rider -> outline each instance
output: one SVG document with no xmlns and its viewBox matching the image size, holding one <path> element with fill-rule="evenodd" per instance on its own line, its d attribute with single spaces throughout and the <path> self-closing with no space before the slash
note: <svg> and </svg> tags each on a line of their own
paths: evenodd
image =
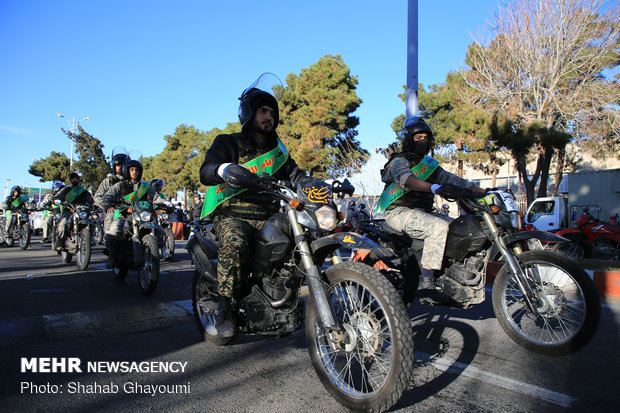
<svg viewBox="0 0 620 413">
<path fill-rule="evenodd" d="M 124 179 L 123 172 L 123 165 L 129 156 L 125 153 L 117 153 L 113 155 L 111 163 L 113 169 L 113 173 L 104 178 L 96 191 L 94 196 L 95 204 L 105 212 L 104 223 L 105 243 L 107 249 L 110 250 L 110 243 L 113 242 L 109 240 L 108 230 L 113 220 L 113 216 L 114 208 L 112 207 L 105 209 L 103 205 L 103 197 L 112 186 Z"/>
<path fill-rule="evenodd" d="M 345 224 L 347 224 L 351 226 L 351 228 L 355 229 L 357 225 L 357 216 L 356 205 L 354 200 L 349 200 L 347 208 L 345 220 Z"/>
<path fill-rule="evenodd" d="M 204 203 L 200 194 L 196 193 L 193 198 L 192 217 L 193 221 L 199 220 L 201 217 L 201 213 L 203 206 Z"/>
<path fill-rule="evenodd" d="M 38 204 L 38 209 L 44 211 L 44 216 L 42 222 L 43 238 L 43 242 L 51 242 L 50 236 L 53 219 L 52 211 L 55 206 L 53 202 L 55 195 L 66 185 L 61 181 L 55 181 L 52 186 L 52 191 L 46 195 L 39 205 Z"/>
<path fill-rule="evenodd" d="M 105 194 L 102 199 L 102 204 L 106 211 L 114 211 L 114 207 L 124 202 L 123 198 L 130 194 L 134 193 L 139 197 L 145 197 L 154 204 L 165 203 L 164 199 L 156 193 L 149 183 L 141 181 L 143 170 L 143 166 L 140 161 L 133 159 L 128 159 L 123 163 L 122 170 L 124 179 L 113 185 Z M 106 262 L 106 268 L 113 268 L 116 262 L 118 244 L 122 235 L 122 230 L 125 223 L 125 219 L 122 214 L 113 219 L 106 233 L 106 237 L 108 244 L 108 259 Z"/>
<path fill-rule="evenodd" d="M 243 277 L 247 276 L 243 270 L 243 265 L 250 252 L 250 243 L 255 234 L 269 217 L 279 211 L 280 203 L 269 198 L 245 191 L 228 198 L 220 199 L 213 204 L 215 192 L 220 184 L 225 183 L 230 187 L 237 188 L 244 183 L 257 179 L 257 175 L 242 165 L 248 163 L 248 168 L 255 166 L 265 154 L 272 153 L 274 158 L 273 168 L 269 173 L 277 179 L 298 182 L 306 177 L 305 172 L 299 169 L 295 161 L 291 158 L 275 132 L 279 121 L 279 110 L 277 101 L 274 96 L 260 89 L 252 87 L 245 90 L 241 95 L 238 115 L 243 130 L 239 133 L 218 135 L 208 150 L 200 170 L 200 181 L 208 186 L 202 216 L 209 214 L 213 217 L 213 229 L 220 244 L 217 270 L 218 282 L 218 290 L 220 297 L 216 327 L 218 334 L 224 337 L 231 337 L 235 334 L 236 326 L 232 306 L 236 299 L 235 295 L 242 285 Z"/>
<path fill-rule="evenodd" d="M 69 179 L 72 186 L 66 186 L 58 192 L 54 198 L 54 201 L 58 200 L 62 203 L 66 202 L 77 205 L 84 205 L 82 204 L 94 205 L 95 202 L 91 194 L 87 189 L 80 185 L 80 176 L 75 172 L 71 172 Z M 64 246 L 65 241 L 67 237 L 67 222 L 71 215 L 70 210 L 65 210 L 62 214 L 57 226 L 58 234 L 58 242 L 56 248 L 57 250 L 61 250 Z"/>
<path fill-rule="evenodd" d="M 22 187 L 18 185 L 11 187 L 10 195 L 6 197 L 4 208 L 5 208 L 5 211 L 9 211 L 14 212 L 7 216 L 6 223 L 6 231 L 9 232 L 9 230 L 12 226 L 16 219 L 15 214 L 21 208 L 25 207 L 25 203 L 19 201 L 22 194 Z"/>
<path fill-rule="evenodd" d="M 450 219 L 447 215 L 432 212 L 434 194 L 449 198 L 460 198 L 472 192 L 485 192 L 482 188 L 453 174 L 446 171 L 433 159 L 435 142 L 429 125 L 422 119 L 414 115 L 407 119 L 401 132 L 402 151 L 392 154 L 381 172 L 382 180 L 387 186 L 379 202 L 379 210 L 386 209 L 385 220 L 394 230 L 406 232 L 411 237 L 425 240 L 421 260 L 421 276 L 418 289 L 422 294 L 427 293 L 434 288 L 433 278 L 435 270 L 441 270 Z"/>
<path fill-rule="evenodd" d="M 370 215 L 367 210 L 365 204 L 360 202 L 358 205 L 357 218 L 357 226 L 356 230 L 359 230 L 360 222 L 370 220 Z"/>
</svg>

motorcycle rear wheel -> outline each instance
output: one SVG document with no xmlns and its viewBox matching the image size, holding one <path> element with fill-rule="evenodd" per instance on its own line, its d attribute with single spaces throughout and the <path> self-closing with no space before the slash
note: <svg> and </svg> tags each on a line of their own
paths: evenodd
<svg viewBox="0 0 620 413">
<path fill-rule="evenodd" d="M 19 241 L 19 245 L 22 250 L 26 250 L 29 246 L 31 241 L 32 233 L 32 229 L 29 223 L 27 222 L 23 224 L 22 224 L 20 240 Z"/>
<path fill-rule="evenodd" d="M 575 352 L 587 344 L 595 334 L 600 320 L 601 308 L 600 299 L 593 281 L 577 263 L 561 255 L 548 251 L 529 251 L 521 254 L 517 257 L 527 274 L 530 285 L 535 292 L 533 299 L 537 307 L 534 311 L 528 309 L 521 290 L 518 286 L 516 277 L 509 273 L 507 265 L 503 266 L 497 274 L 493 287 L 493 308 L 498 322 L 509 337 L 516 343 L 530 351 L 551 356 L 561 355 Z"/>
<path fill-rule="evenodd" d="M 557 243 L 552 249 L 553 252 L 570 257 L 575 259 L 579 259 L 585 257 L 585 251 L 582 245 L 575 241 L 567 243 Z"/>
<path fill-rule="evenodd" d="M 166 254 L 163 261 L 172 261 L 174 255 L 175 249 L 175 245 L 174 234 L 171 228 L 168 227 L 164 229 L 164 234 L 165 238 L 164 241 L 165 246 L 161 250 L 166 249 Z"/>
<path fill-rule="evenodd" d="M 198 271 L 194 271 L 194 275 L 192 285 L 192 304 L 195 322 L 204 341 L 208 341 L 217 345 L 222 346 L 228 345 L 235 337 L 223 337 L 217 334 L 215 323 L 216 312 L 218 307 L 219 295 L 212 290 L 208 282 Z"/>
<path fill-rule="evenodd" d="M 154 292 L 157 286 L 159 278 L 160 267 L 158 243 L 156 237 L 151 234 L 147 234 L 142 239 L 142 247 L 144 250 L 144 262 L 141 268 L 138 269 L 138 284 L 143 295 L 149 296 Z"/>
<path fill-rule="evenodd" d="M 76 242 L 77 242 L 76 249 L 76 263 L 77 267 L 80 271 L 84 271 L 88 266 L 90 261 L 92 248 L 92 238 L 90 229 L 87 225 L 80 230 L 80 231 L 77 237 Z"/>
<path fill-rule="evenodd" d="M 343 342 L 335 343 L 327 332 L 320 328 L 317 318 L 315 300 L 310 296 L 306 309 L 306 337 L 312 364 L 323 385 L 338 402 L 350 409 L 368 411 L 383 411 L 389 409 L 399 400 L 409 383 L 413 369 L 414 356 L 413 339 L 410 322 L 404 304 L 394 287 L 377 270 L 359 262 L 345 262 L 329 267 L 325 273 L 330 283 L 327 287 L 327 297 L 340 332 L 345 336 Z"/>
</svg>

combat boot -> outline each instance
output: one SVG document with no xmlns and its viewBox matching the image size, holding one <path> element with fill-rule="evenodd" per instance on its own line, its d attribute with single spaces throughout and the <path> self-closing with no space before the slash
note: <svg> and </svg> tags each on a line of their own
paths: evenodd
<svg viewBox="0 0 620 413">
<path fill-rule="evenodd" d="M 227 338 L 233 337 L 236 332 L 236 324 L 231 301 L 230 297 L 220 296 L 218 306 L 216 321 L 216 326 L 217 334 L 222 337 Z"/>
<path fill-rule="evenodd" d="M 107 252 L 108 257 L 106 261 L 106 268 L 110 269 L 114 267 L 116 263 L 117 247 L 117 241 L 113 236 L 106 235 L 105 244 L 106 244 Z"/>
</svg>

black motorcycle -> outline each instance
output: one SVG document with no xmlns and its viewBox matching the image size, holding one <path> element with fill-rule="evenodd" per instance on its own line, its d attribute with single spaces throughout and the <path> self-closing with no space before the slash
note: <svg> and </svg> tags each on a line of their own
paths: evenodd
<svg viewBox="0 0 620 413">
<path fill-rule="evenodd" d="M 593 337 L 599 324 L 601 308 L 600 299 L 593 281 L 577 263 L 550 251 L 528 250 L 528 240 L 537 239 L 543 242 L 562 242 L 561 237 L 542 231 L 519 231 L 521 219 L 513 198 L 506 192 L 496 191 L 478 199 L 463 199 L 458 201 L 470 214 L 460 216 L 450 223 L 442 269 L 435 272 L 435 289 L 419 299 L 422 304 L 467 308 L 485 301 L 485 286 L 488 268 L 494 264 L 500 267 L 492 288 L 493 308 L 498 322 L 511 339 L 528 350 L 547 355 L 557 355 L 574 352 L 586 345 Z M 352 259 L 376 266 L 392 281 L 408 306 L 413 302 L 420 273 L 419 263 L 422 255 L 423 241 L 394 230 L 382 220 L 371 220 L 360 228 L 360 232 L 380 245 L 375 248 L 354 251 Z"/>
<path fill-rule="evenodd" d="M 92 250 L 92 236 L 91 229 L 92 225 L 91 214 L 91 206 L 87 204 L 76 204 L 66 203 L 62 205 L 60 200 L 55 200 L 55 206 L 62 206 L 64 210 L 68 210 L 71 213 L 67 219 L 66 227 L 67 235 L 64 244 L 60 246 L 60 254 L 64 263 L 71 263 L 74 255 L 76 259 L 76 266 L 80 271 L 84 271 L 89 266 Z M 52 245 L 58 251 L 59 242 L 57 234 L 57 229 L 54 229 L 52 237 Z M 54 228 L 58 225 L 55 223 Z"/>
<path fill-rule="evenodd" d="M 160 250 L 161 258 L 165 261 L 171 261 L 173 258 L 175 250 L 175 239 L 171 223 L 171 214 L 174 209 L 173 205 L 169 203 L 161 204 L 156 207 L 156 211 L 158 215 L 158 221 L 164 232 L 164 243 Z"/>
<path fill-rule="evenodd" d="M 91 215 L 91 220 L 92 224 L 91 228 L 92 240 L 93 247 L 95 245 L 102 245 L 104 241 L 104 224 L 103 226 L 104 212 L 99 208 L 93 208 Z"/>
<path fill-rule="evenodd" d="M 138 284 L 142 294 L 148 296 L 154 292 L 158 284 L 160 273 L 160 260 L 159 251 L 164 242 L 164 231 L 157 221 L 157 215 L 151 201 L 144 197 L 118 206 L 117 211 L 126 218 L 120 242 L 116 249 L 115 265 L 112 270 L 115 280 L 123 282 L 130 268 L 138 271 Z"/>
<path fill-rule="evenodd" d="M 312 364 L 322 383 L 335 399 L 348 408 L 372 411 L 383 411 L 395 404 L 407 387 L 413 368 L 413 338 L 406 309 L 396 290 L 377 270 L 359 262 L 343 262 L 338 251 L 354 237 L 363 238 L 356 234 L 344 233 L 328 235 L 337 225 L 337 210 L 333 200 L 333 190 L 351 190 L 317 181 L 296 186 L 273 181 L 268 177 L 261 177 L 258 182 L 247 183 L 248 190 L 283 201 L 284 211 L 269 218 L 256 235 L 251 257 L 247 260 L 249 272 L 246 284 L 240 292 L 234 309 L 239 332 L 275 338 L 288 335 L 299 328 L 304 318 L 301 290 L 303 282 L 307 283 L 309 296 L 305 311 L 305 334 Z M 195 321 L 204 339 L 219 345 L 227 345 L 233 338 L 219 336 L 215 324 L 219 299 L 216 274 L 218 245 L 206 226 L 208 222 L 194 222 L 194 235 L 186 246 L 196 270 L 192 287 L 192 299 Z M 322 263 L 331 258 L 331 265 L 324 269 Z"/>
<path fill-rule="evenodd" d="M 32 228 L 30 224 L 29 217 L 30 212 L 33 208 L 28 203 L 28 197 L 23 195 L 15 200 L 15 212 L 7 209 L 3 215 L 0 224 L 0 244 L 3 240 L 11 248 L 14 244 L 15 240 L 19 240 L 19 245 L 20 249 L 25 250 L 29 247 L 32 235 Z M 10 222 L 9 228 L 7 228 L 6 221 Z"/>
</svg>

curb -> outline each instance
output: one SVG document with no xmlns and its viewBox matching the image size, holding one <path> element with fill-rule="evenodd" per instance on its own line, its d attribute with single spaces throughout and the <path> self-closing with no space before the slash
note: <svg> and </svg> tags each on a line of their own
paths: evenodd
<svg viewBox="0 0 620 413">
<path fill-rule="evenodd" d="M 613 299 L 620 299 L 620 272 L 617 270 L 592 270 L 583 268 L 586 272 L 593 280 L 600 296 L 603 297 Z M 492 284 L 497 273 L 503 264 L 499 262 L 489 262 L 487 268 L 487 284 Z"/>
<path fill-rule="evenodd" d="M 191 299 L 166 303 L 143 305 L 105 310 L 21 317 L 7 320 L 0 320 L 0 348 L 37 340 L 43 337 L 57 339 L 85 337 L 104 331 L 108 333 L 130 333 L 153 330 L 167 327 L 191 320 Z"/>
</svg>

